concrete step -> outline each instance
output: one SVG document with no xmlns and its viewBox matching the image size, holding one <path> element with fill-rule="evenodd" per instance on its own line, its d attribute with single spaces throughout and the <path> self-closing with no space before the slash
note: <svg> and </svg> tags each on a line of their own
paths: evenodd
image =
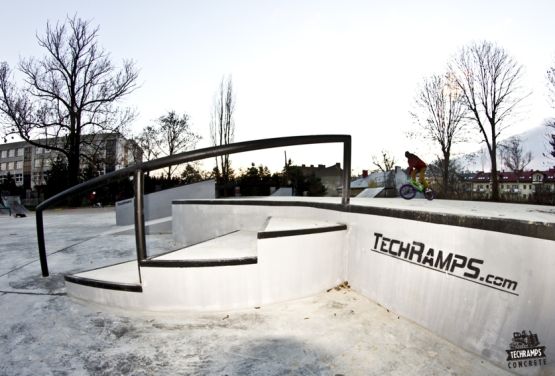
<svg viewBox="0 0 555 376">
<path fill-rule="evenodd" d="M 137 265 L 136 261 L 124 263 L 67 276 L 66 285 L 70 295 L 86 300 L 123 307 L 153 310 L 210 309 L 238 308 L 298 298 L 320 292 L 332 287 L 341 281 L 342 268 L 341 263 L 346 225 L 316 220 L 280 217 L 267 218 L 262 231 L 239 230 L 142 261 Z"/>
</svg>

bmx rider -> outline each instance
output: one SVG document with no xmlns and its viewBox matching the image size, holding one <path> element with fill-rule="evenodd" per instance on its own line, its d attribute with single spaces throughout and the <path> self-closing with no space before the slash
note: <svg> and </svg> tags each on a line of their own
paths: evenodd
<svg viewBox="0 0 555 376">
<path fill-rule="evenodd" d="M 421 160 L 418 156 L 407 151 L 406 150 L 405 155 L 409 166 L 406 172 L 410 175 L 412 184 L 419 185 L 416 181 L 416 173 L 419 172 L 419 182 L 423 189 L 423 190 L 427 189 L 429 184 L 425 179 L 425 173 L 427 166 L 425 162 Z"/>
</svg>

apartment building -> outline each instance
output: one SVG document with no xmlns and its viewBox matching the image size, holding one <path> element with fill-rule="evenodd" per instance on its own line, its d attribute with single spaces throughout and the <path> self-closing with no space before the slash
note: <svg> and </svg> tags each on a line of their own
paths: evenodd
<svg viewBox="0 0 555 376">
<path fill-rule="evenodd" d="M 555 168 L 543 171 L 535 170 L 512 172 L 498 172 L 499 190 L 501 197 L 509 200 L 520 201 L 525 201 L 531 199 L 536 195 L 540 193 L 545 194 L 555 194 Z M 490 198 L 492 187 L 491 178 L 491 173 L 483 172 L 479 171 L 470 179 L 471 185 L 471 191 L 474 198 Z"/>
<path fill-rule="evenodd" d="M 47 175 L 51 168 L 53 162 L 59 154 L 54 151 L 33 145 L 24 141 L 0 144 L 0 183 L 4 183 L 9 173 L 13 178 L 17 186 L 32 190 L 37 186 L 45 184 Z M 140 149 L 134 141 L 113 133 L 90 135 L 84 136 L 86 141 L 82 148 L 89 149 L 90 155 L 94 155 L 97 162 L 95 164 L 99 175 L 105 174 L 130 165 L 141 158 Z M 38 143 L 45 144 L 50 140 L 37 140 Z M 82 168 L 87 167 L 83 163 Z"/>
</svg>

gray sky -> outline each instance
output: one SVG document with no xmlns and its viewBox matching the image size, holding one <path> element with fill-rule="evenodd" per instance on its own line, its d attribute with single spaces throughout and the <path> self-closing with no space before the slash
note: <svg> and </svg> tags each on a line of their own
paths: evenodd
<svg viewBox="0 0 555 376">
<path fill-rule="evenodd" d="M 208 127 L 213 96 L 223 75 L 232 75 L 236 96 L 236 141 L 273 137 L 321 133 L 346 133 L 353 135 L 353 169 L 371 168 L 371 157 L 383 149 L 391 150 L 400 166 L 405 164 L 403 154 L 405 148 L 419 153 L 427 160 L 438 152 L 418 140 L 408 140 L 404 133 L 412 125 L 408 114 L 413 104 L 417 86 L 425 76 L 442 72 L 448 60 L 460 47 L 473 41 L 490 40 L 506 49 L 525 69 L 525 85 L 533 92 L 507 135 L 535 127 L 554 112 L 547 104 L 545 71 L 555 62 L 555 30 L 552 26 L 555 1 L 474 1 L 373 1 L 127 1 L 11 1 L 3 0 L 0 7 L 4 16 L 0 25 L 0 61 L 5 60 L 14 68 L 19 58 L 44 54 L 36 44 L 35 33 L 43 35 L 47 19 L 54 22 L 74 13 L 100 26 L 99 43 L 111 54 L 114 63 L 119 64 L 124 57 L 135 60 L 140 70 L 141 87 L 127 98 L 127 104 L 138 108 L 140 115 L 133 129 L 136 133 L 151 121 L 170 110 L 189 113 L 195 130 L 204 137 L 199 147 L 209 146 Z M 329 147 L 289 148 L 287 154 L 296 163 L 329 165 L 341 160 L 340 148 Z M 251 161 L 279 168 L 283 160 L 283 148 L 269 155 L 261 153 L 232 158 L 237 164 Z"/>
</svg>

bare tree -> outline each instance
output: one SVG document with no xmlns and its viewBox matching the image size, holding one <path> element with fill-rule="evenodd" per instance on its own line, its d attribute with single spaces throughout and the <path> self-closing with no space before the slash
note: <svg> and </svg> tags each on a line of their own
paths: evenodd
<svg viewBox="0 0 555 376">
<path fill-rule="evenodd" d="M 547 77 L 549 94 L 549 98 L 552 102 L 552 104 L 555 108 L 555 63 L 550 67 L 547 72 Z"/>
<path fill-rule="evenodd" d="M 225 145 L 232 143 L 234 139 L 235 127 L 235 123 L 233 118 L 235 107 L 235 99 L 233 93 L 232 79 L 229 76 L 227 80 L 222 79 L 218 90 L 214 99 L 213 110 L 210 125 L 211 142 L 214 146 Z M 231 167 L 231 162 L 228 155 L 223 155 L 216 158 L 216 177 L 224 184 L 229 182 L 232 174 Z"/>
<path fill-rule="evenodd" d="M 449 185 L 450 174 L 449 169 L 450 165 L 451 149 L 454 143 L 466 140 L 464 130 L 466 124 L 465 117 L 467 114 L 467 108 L 463 99 L 462 94 L 449 74 L 443 76 L 439 75 L 435 75 L 425 79 L 419 89 L 415 101 L 416 107 L 416 111 L 411 113 L 415 123 L 422 130 L 418 134 L 429 140 L 440 145 L 442 157 L 437 160 L 441 162 L 441 168 L 442 190 L 446 196 Z"/>
<path fill-rule="evenodd" d="M 532 155 L 530 151 L 524 152 L 521 138 L 517 136 L 514 136 L 505 141 L 499 143 L 500 154 L 503 162 L 508 169 L 514 172 L 522 171 L 532 160 Z"/>
<path fill-rule="evenodd" d="M 382 150 L 379 156 L 373 156 L 372 158 L 372 162 L 380 171 L 384 172 L 384 173 L 393 169 L 395 165 L 395 160 L 394 156 L 392 156 L 390 152 L 385 150 Z"/>
<path fill-rule="evenodd" d="M 460 187 L 462 171 L 460 159 L 451 159 L 448 164 L 447 174 L 447 181 L 444 180 L 445 168 L 446 163 L 438 157 L 436 160 L 428 164 L 428 168 L 427 170 L 439 186 L 439 190 L 444 194 L 460 194 Z"/>
<path fill-rule="evenodd" d="M 5 63 L 0 64 L 0 113 L 4 122 L 4 137 L 16 134 L 31 144 L 61 153 L 68 161 L 69 185 L 77 184 L 85 134 L 108 133 L 121 133 L 125 127 L 134 117 L 133 111 L 118 109 L 115 104 L 135 89 L 138 74 L 133 61 L 124 61 L 121 69 L 117 70 L 112 64 L 107 53 L 97 43 L 98 27 L 92 27 L 90 22 L 75 17 L 66 19 L 66 23 L 53 25 L 47 23 L 45 37 L 37 36 L 38 44 L 46 50 L 46 55 L 39 59 L 32 58 L 20 60 L 19 69 L 24 78 L 24 85 L 20 88 L 15 86 L 9 66 Z"/>
<path fill-rule="evenodd" d="M 174 155 L 194 148 L 201 137 L 192 131 L 188 114 L 183 114 L 180 118 L 174 111 L 170 111 L 166 116 L 163 116 L 158 119 L 159 128 L 159 150 L 164 155 Z M 173 172 L 177 166 L 169 166 L 167 170 L 167 176 L 169 180 Z"/>
<path fill-rule="evenodd" d="M 544 125 L 546 126 L 548 132 L 546 135 L 548 143 L 548 154 L 543 154 L 554 159 L 555 159 L 555 118 L 552 118 L 545 121 Z M 549 98 L 551 101 L 553 107 L 555 108 L 555 62 L 554 65 L 549 68 L 547 72 L 547 77 L 549 93 Z"/>
<path fill-rule="evenodd" d="M 449 65 L 450 73 L 461 92 L 466 105 L 470 112 L 472 120 L 477 126 L 483 140 L 486 144 L 491 162 L 492 192 L 492 200 L 499 201 L 499 185 L 497 171 L 497 154 L 498 138 L 502 131 L 509 125 L 507 121 L 513 113 L 518 104 L 527 96 L 521 92 L 520 82 L 522 78 L 522 66 L 518 64 L 508 55 L 506 51 L 490 42 L 485 41 L 480 43 L 475 43 L 462 48 Z"/>
<path fill-rule="evenodd" d="M 149 161 L 155 159 L 159 157 L 160 153 L 158 149 L 158 140 L 159 136 L 158 132 L 154 126 L 148 125 L 143 129 L 139 135 L 134 138 L 136 142 L 142 151 L 142 156 L 144 160 Z"/>
<path fill-rule="evenodd" d="M 555 158 L 555 119 L 548 119 L 544 124 L 548 130 L 548 132 L 546 136 L 547 137 L 548 147 L 548 153 L 543 155 L 553 158 L 554 160 Z"/>
<path fill-rule="evenodd" d="M 143 150 L 145 159 L 149 160 L 164 156 L 168 156 L 180 153 L 194 148 L 200 139 L 199 135 L 192 131 L 189 117 L 185 112 L 181 117 L 174 111 L 170 111 L 165 115 L 160 117 L 156 120 L 155 124 L 145 127 L 141 133 L 137 138 L 137 142 Z M 178 166 L 169 166 L 166 171 L 167 177 L 169 180 Z"/>
</svg>

